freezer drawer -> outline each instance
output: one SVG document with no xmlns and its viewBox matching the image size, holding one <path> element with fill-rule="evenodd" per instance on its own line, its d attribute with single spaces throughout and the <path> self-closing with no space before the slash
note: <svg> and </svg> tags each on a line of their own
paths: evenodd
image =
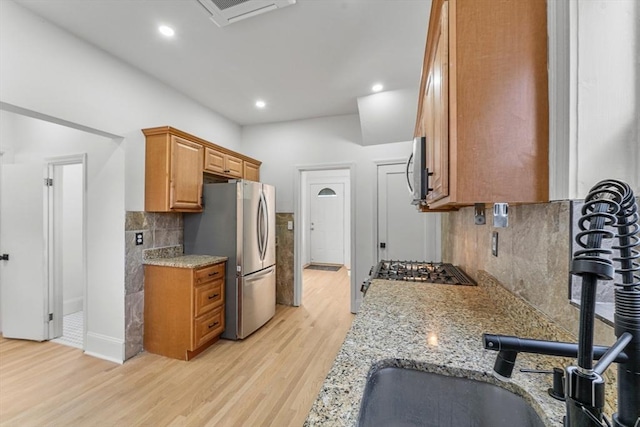
<svg viewBox="0 0 640 427">
<path fill-rule="evenodd" d="M 240 292 L 238 298 L 238 315 L 239 319 L 238 332 L 238 338 L 243 339 L 258 329 L 274 316 L 275 312 L 275 265 L 249 275 L 239 278 L 240 282 Z"/>
</svg>

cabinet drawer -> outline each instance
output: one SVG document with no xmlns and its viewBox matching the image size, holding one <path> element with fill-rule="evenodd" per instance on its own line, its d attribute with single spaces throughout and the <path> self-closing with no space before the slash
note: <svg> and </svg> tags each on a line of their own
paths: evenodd
<svg viewBox="0 0 640 427">
<path fill-rule="evenodd" d="M 224 277 L 225 267 L 225 263 L 221 263 L 200 269 L 196 271 L 196 277 L 195 284 L 196 286 Z"/>
<path fill-rule="evenodd" d="M 210 340 L 222 333 L 224 329 L 224 306 L 220 306 L 198 318 L 194 319 L 194 343 L 192 351 L 196 349 Z"/>
<path fill-rule="evenodd" d="M 194 317 L 197 317 L 222 304 L 224 292 L 224 280 L 215 280 L 215 281 L 199 286 L 195 287 L 195 296 Z"/>
</svg>

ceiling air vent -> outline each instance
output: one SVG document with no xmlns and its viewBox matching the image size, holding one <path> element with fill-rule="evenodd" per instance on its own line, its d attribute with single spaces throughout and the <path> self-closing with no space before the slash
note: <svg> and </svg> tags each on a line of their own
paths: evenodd
<svg viewBox="0 0 640 427">
<path fill-rule="evenodd" d="M 235 22 L 267 12 L 295 4 L 297 0 L 197 0 L 211 15 L 211 19 L 220 27 L 226 26 Z"/>
</svg>

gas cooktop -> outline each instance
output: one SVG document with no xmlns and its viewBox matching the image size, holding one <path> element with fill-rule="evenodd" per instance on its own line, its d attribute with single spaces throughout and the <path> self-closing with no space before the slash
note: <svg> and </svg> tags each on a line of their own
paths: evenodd
<svg viewBox="0 0 640 427">
<path fill-rule="evenodd" d="M 445 284 L 458 285 L 475 285 L 475 282 L 459 268 L 449 263 L 423 262 L 418 261 L 382 260 L 371 270 L 369 279 L 362 286 L 362 292 L 366 292 L 371 279 L 377 279 L 399 281 L 404 281 Z"/>
</svg>

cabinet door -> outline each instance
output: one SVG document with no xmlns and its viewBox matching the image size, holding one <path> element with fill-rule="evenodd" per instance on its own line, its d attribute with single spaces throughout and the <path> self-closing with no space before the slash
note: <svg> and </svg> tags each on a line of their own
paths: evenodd
<svg viewBox="0 0 640 427">
<path fill-rule="evenodd" d="M 206 148 L 205 150 L 204 171 L 214 173 L 223 173 L 225 166 L 224 164 L 225 160 L 224 154 L 221 153 L 210 148 Z"/>
<path fill-rule="evenodd" d="M 259 170 L 260 166 L 250 162 L 244 161 L 243 166 L 243 179 L 259 182 Z"/>
<path fill-rule="evenodd" d="M 203 147 L 199 144 L 175 136 L 171 136 L 171 162 L 170 195 L 170 209 L 188 209 L 201 210 L 201 199 L 203 179 L 202 172 Z"/>
<path fill-rule="evenodd" d="M 427 95 L 429 104 L 427 110 L 433 117 L 430 130 L 432 136 L 428 139 L 429 151 L 427 162 L 429 170 L 429 185 L 432 189 L 427 196 L 428 202 L 434 202 L 449 195 L 449 102 L 448 67 L 448 2 L 444 1 L 442 8 L 442 13 L 440 21 L 440 30 L 437 37 L 436 48 Z"/>
<path fill-rule="evenodd" d="M 223 172 L 228 175 L 240 178 L 242 177 L 243 169 L 243 163 L 242 159 L 229 155 L 225 155 L 225 169 Z"/>
</svg>

